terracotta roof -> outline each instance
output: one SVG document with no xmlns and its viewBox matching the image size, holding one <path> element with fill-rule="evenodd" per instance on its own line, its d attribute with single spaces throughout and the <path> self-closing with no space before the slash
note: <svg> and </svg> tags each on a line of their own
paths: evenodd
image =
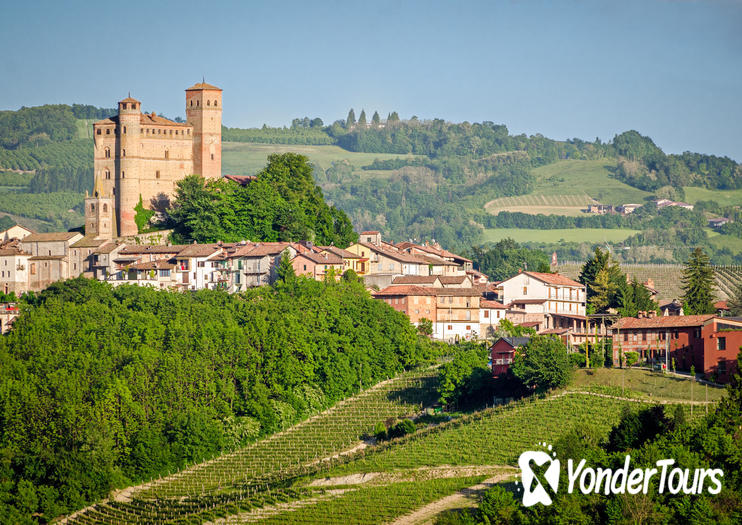
<svg viewBox="0 0 742 525">
<path fill-rule="evenodd" d="M 713 305 L 717 310 L 721 309 L 722 310 L 729 310 L 729 307 L 727 301 L 718 301 L 713 304 Z"/>
<path fill-rule="evenodd" d="M 562 317 L 572 319 L 582 320 L 586 320 L 587 318 L 586 316 L 582 315 L 571 314 L 559 313 L 553 313 L 549 315 L 551 315 L 554 317 Z"/>
<path fill-rule="evenodd" d="M 66 256 L 62 255 L 40 255 L 36 256 L 33 256 L 28 259 L 30 260 L 62 260 L 66 258 Z"/>
<path fill-rule="evenodd" d="M 155 261 L 136 263 L 128 266 L 129 269 L 140 270 L 152 270 L 167 269 L 171 269 L 175 268 L 175 264 L 167 261 L 159 260 L 155 260 Z"/>
<path fill-rule="evenodd" d="M 191 244 L 182 249 L 177 255 L 178 258 L 185 257 L 207 257 L 214 254 L 222 248 L 217 247 L 219 246 L 208 244 Z"/>
<path fill-rule="evenodd" d="M 24 255 L 27 256 L 31 254 L 24 252 L 19 248 L 17 247 L 12 247 L 10 248 L 0 248 L 0 256 L 13 256 L 17 255 L 22 256 Z"/>
<path fill-rule="evenodd" d="M 537 321 L 528 321 L 530 322 L 526 322 L 518 323 L 518 326 L 529 327 L 536 327 L 540 325 L 541 323 Z"/>
<path fill-rule="evenodd" d="M 545 330 L 539 332 L 539 335 L 562 335 L 569 332 L 569 329 L 565 328 L 554 328 Z"/>
<path fill-rule="evenodd" d="M 439 279 L 442 284 L 461 284 L 469 278 L 465 275 L 460 276 L 440 276 Z"/>
<path fill-rule="evenodd" d="M 175 122 L 161 116 L 159 116 L 154 113 L 147 114 L 143 113 L 140 118 L 140 124 L 151 125 L 162 125 L 184 127 L 191 127 L 191 125 L 186 122 L 182 123 Z"/>
<path fill-rule="evenodd" d="M 150 253 L 157 254 L 177 254 L 189 245 L 171 245 L 167 246 L 159 245 L 127 245 L 120 252 L 121 255 L 138 254 L 146 254 Z"/>
<path fill-rule="evenodd" d="M 76 236 L 81 235 L 79 232 L 51 232 L 49 233 L 33 233 L 25 237 L 22 241 L 23 243 L 32 242 L 41 242 L 62 241 L 66 241 L 71 239 Z"/>
<path fill-rule="evenodd" d="M 436 296 L 436 290 L 437 289 L 411 285 L 391 285 L 373 294 L 376 296 L 395 296 L 399 295 L 408 296 Z"/>
<path fill-rule="evenodd" d="M 501 309 L 507 309 L 507 307 L 501 303 L 497 302 L 498 301 L 484 300 L 480 300 L 480 308 Z"/>
<path fill-rule="evenodd" d="M 257 257 L 263 257 L 269 255 L 278 255 L 286 249 L 291 246 L 291 243 L 285 242 L 261 242 L 248 249 L 241 249 L 236 252 L 234 256 Z"/>
<path fill-rule="evenodd" d="M 528 271 L 523 273 L 549 284 L 554 284 L 558 285 L 582 287 L 585 286 L 578 282 L 557 273 L 553 274 L 549 273 L 534 272 Z"/>
<path fill-rule="evenodd" d="M 439 276 L 426 276 L 408 275 L 404 275 L 393 278 L 392 284 L 399 285 L 432 285 L 435 281 L 439 279 Z"/>
<path fill-rule="evenodd" d="M 210 90 L 215 90 L 222 91 L 222 89 L 210 84 L 203 82 L 201 83 L 197 83 L 190 87 L 185 90 L 187 91 Z"/>
<path fill-rule="evenodd" d="M 129 96 L 128 97 L 121 100 L 118 102 L 129 102 L 140 103 L 140 101 L 133 98 L 134 97 Z"/>
<path fill-rule="evenodd" d="M 361 235 L 376 235 L 380 233 L 379 231 L 364 231 L 359 234 Z"/>
<path fill-rule="evenodd" d="M 313 252 L 298 253 L 295 257 L 303 257 L 317 264 L 323 264 L 327 265 L 332 264 L 343 264 L 343 260 L 340 256 L 330 253 L 325 255 Z"/>
<path fill-rule="evenodd" d="M 630 317 L 625 317 L 620 319 L 613 325 L 613 329 L 631 329 L 654 328 L 675 328 L 700 326 L 717 316 L 710 314 L 704 315 L 670 316 L 660 316 L 642 319 Z"/>
<path fill-rule="evenodd" d="M 319 246 L 321 247 L 314 247 L 320 249 L 320 252 L 325 251 L 330 252 L 345 259 L 361 259 L 362 257 L 347 250 L 333 246 Z"/>
<path fill-rule="evenodd" d="M 96 239 L 92 236 L 85 236 L 70 246 L 71 248 L 98 247 L 106 243 L 106 240 L 102 239 Z"/>
<path fill-rule="evenodd" d="M 98 247 L 93 253 L 100 254 L 109 254 L 114 251 L 118 247 L 122 245 L 113 242 L 108 242 Z"/>
<path fill-rule="evenodd" d="M 420 257 L 402 252 L 394 252 L 369 243 L 361 242 L 361 245 L 375 252 L 384 256 L 401 262 L 408 263 L 422 264 L 427 262 Z"/>
<path fill-rule="evenodd" d="M 548 301 L 548 299 L 514 299 L 516 300 L 512 300 L 510 304 L 542 304 Z"/>
</svg>

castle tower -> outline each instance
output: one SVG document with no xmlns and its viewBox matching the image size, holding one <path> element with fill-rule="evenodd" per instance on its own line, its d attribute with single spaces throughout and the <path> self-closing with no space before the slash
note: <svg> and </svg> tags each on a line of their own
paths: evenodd
<svg viewBox="0 0 742 525">
<path fill-rule="evenodd" d="M 88 196 L 87 191 L 84 204 L 85 208 L 85 235 L 93 237 L 97 239 L 113 239 L 115 230 L 114 207 L 114 200 L 110 194 L 106 194 L 101 182 L 100 177 L 96 174 L 95 179 L 93 195 Z"/>
<path fill-rule="evenodd" d="M 138 204 L 140 193 L 139 145 L 141 138 L 141 103 L 130 97 L 119 101 L 116 135 L 117 140 L 116 151 L 116 177 L 115 186 L 116 204 L 119 220 L 119 236 L 137 235 L 138 231 L 134 218 L 135 214 L 134 208 Z"/>
<path fill-rule="evenodd" d="M 193 126 L 193 173 L 201 175 L 205 178 L 221 178 L 221 137 L 222 115 L 222 90 L 215 86 L 203 82 L 186 89 L 186 116 L 187 123 Z"/>
</svg>

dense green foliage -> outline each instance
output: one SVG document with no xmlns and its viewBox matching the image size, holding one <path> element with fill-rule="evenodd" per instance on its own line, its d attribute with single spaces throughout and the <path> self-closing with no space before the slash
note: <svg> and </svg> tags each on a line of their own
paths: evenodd
<svg viewBox="0 0 742 525">
<path fill-rule="evenodd" d="M 488 248 L 473 246 L 465 255 L 472 260 L 474 268 L 486 274 L 491 281 L 500 281 L 513 276 L 520 270 L 530 269 L 532 271 L 549 272 L 549 258 L 543 251 L 528 249 L 510 239 L 505 239 Z"/>
<path fill-rule="evenodd" d="M 700 248 L 696 248 L 692 253 L 687 263 L 683 273 L 683 284 L 684 294 L 682 299 L 683 303 L 684 311 L 687 315 L 715 313 L 713 288 L 714 284 L 714 269 L 710 266 L 708 255 Z"/>
<path fill-rule="evenodd" d="M 302 278 L 272 287 L 263 287 L 238 296 L 215 291 L 180 294 L 126 286 L 115 288 L 83 278 L 56 284 L 30 300 L 11 332 L 0 339 L 0 449 L 2 453 L 0 514 L 20 523 L 21 516 L 40 511 L 44 521 L 106 495 L 108 491 L 172 469 L 276 431 L 357 391 L 360 384 L 369 385 L 426 359 L 431 349 L 425 338 L 419 339 L 407 318 L 371 296 L 357 283 L 326 284 Z"/>
<path fill-rule="evenodd" d="M 553 337 L 535 335 L 530 338 L 528 343 L 521 351 L 516 351 L 511 368 L 514 376 L 521 380 L 525 385 L 540 391 L 565 386 L 569 380 L 572 372 L 572 367 L 567 354 L 567 348 L 561 340 Z"/>
<path fill-rule="evenodd" d="M 189 176 L 177 183 L 176 197 L 173 209 L 168 213 L 174 229 L 174 237 L 181 242 L 197 241 L 202 243 L 220 241 L 231 242 L 243 240 L 262 241 L 288 241 L 309 240 L 321 245 L 333 244 L 344 248 L 357 239 L 350 222 L 344 212 L 325 203 L 321 190 L 315 185 L 312 175 L 312 167 L 305 156 L 289 153 L 281 155 L 270 155 L 267 166 L 258 174 L 257 180 L 243 186 L 224 179 L 206 182 L 201 176 Z"/>
<path fill-rule="evenodd" d="M 139 233 L 142 233 L 149 228 L 151 219 L 153 218 L 156 212 L 152 210 L 145 208 L 143 204 L 143 199 L 140 193 L 139 201 L 133 210 L 136 212 L 134 219 Z"/>
<path fill-rule="evenodd" d="M 638 413 L 626 412 L 605 440 L 587 422 L 556 441 L 554 449 L 563 466 L 570 458 L 578 462 L 584 458 L 589 466 L 616 469 L 622 467 L 627 454 L 631 456 L 631 468 L 655 468 L 658 460 L 669 458 L 675 459 L 678 467 L 692 471 L 697 468 L 719 468 L 723 471 L 722 490 L 717 496 L 704 491 L 701 495 L 673 494 L 666 489 L 659 495 L 657 476 L 650 481 L 648 494 L 606 496 L 602 494 L 585 495 L 576 490 L 571 494 L 559 489 L 550 506 L 537 505 L 526 509 L 517 500 L 521 497 L 502 486 L 496 487 L 484 495 L 477 510 L 450 515 L 438 522 L 454 525 L 490 523 L 529 525 L 560 523 L 603 524 L 654 523 L 727 524 L 738 523 L 742 512 L 742 472 L 740 468 L 742 445 L 739 434 L 742 423 L 742 377 L 738 372 L 724 398 L 714 412 L 699 422 L 687 423 L 684 412 L 678 408 L 669 413 L 661 406 L 650 407 Z M 567 485 L 566 471 L 563 467 L 560 488 Z M 740 353 L 738 370 L 742 369 L 742 353 Z"/>
<path fill-rule="evenodd" d="M 84 194 L 66 192 L 50 193 L 25 193 L 14 191 L 0 192 L 0 210 L 15 215 L 29 217 L 42 220 L 47 224 L 50 229 L 60 231 L 81 225 L 84 221 L 82 210 Z"/>
<path fill-rule="evenodd" d="M 439 397 L 439 402 L 456 406 L 465 405 L 474 405 L 479 403 L 484 399 L 490 399 L 491 384 L 493 380 L 491 370 L 488 365 L 489 357 L 488 346 L 484 344 L 466 342 L 458 346 L 452 360 L 446 363 L 440 368 L 438 389 Z"/>
<path fill-rule="evenodd" d="M 55 142 L 69 141 L 77 137 L 77 119 L 103 119 L 115 114 L 116 109 L 97 108 L 93 106 L 75 104 L 71 106 L 62 104 L 31 107 L 23 107 L 16 111 L 0 111 L 0 147 L 4 149 L 15 149 L 21 146 L 37 146 Z"/>
<path fill-rule="evenodd" d="M 301 127 L 293 128 L 270 128 L 266 126 L 262 128 L 253 128 L 243 129 L 222 127 L 222 137 L 223 141 L 240 142 L 267 143 L 268 144 L 295 144 L 324 145 L 334 144 L 334 140 L 320 128 L 305 128 Z"/>
</svg>

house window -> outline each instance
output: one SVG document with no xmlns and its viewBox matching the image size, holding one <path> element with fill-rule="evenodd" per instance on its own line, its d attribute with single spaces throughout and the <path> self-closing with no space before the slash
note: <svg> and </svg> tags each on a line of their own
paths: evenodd
<svg viewBox="0 0 742 525">
<path fill-rule="evenodd" d="M 470 325 L 466 325 L 466 329 L 467 331 L 471 330 L 471 326 Z"/>
<path fill-rule="evenodd" d="M 452 330 L 452 325 L 448 325 L 448 329 L 447 327 L 448 330 Z"/>
<path fill-rule="evenodd" d="M 523 295 L 527 295 L 527 288 L 525 285 L 523 288 Z"/>
<path fill-rule="evenodd" d="M 726 337 L 718 337 L 717 340 L 717 350 L 726 350 Z"/>
<path fill-rule="evenodd" d="M 37 274 L 36 273 L 36 263 L 31 263 L 30 268 L 30 273 L 33 275 Z"/>
<path fill-rule="evenodd" d="M 642 332 L 642 341 L 647 341 L 647 332 Z"/>
<path fill-rule="evenodd" d="M 305 265 L 307 264 L 303 265 L 303 270 L 306 271 L 307 269 L 307 265 Z"/>
<path fill-rule="evenodd" d="M 678 330 L 674 330 L 673 334 L 673 338 L 676 339 L 680 338 L 679 337 L 679 333 Z"/>
<path fill-rule="evenodd" d="M 625 332 L 623 338 L 624 342 L 628 342 L 629 338 L 629 334 Z"/>
<path fill-rule="evenodd" d="M 718 365 L 718 370 L 719 374 L 725 375 L 727 372 L 726 360 L 719 360 Z"/>
<path fill-rule="evenodd" d="M 489 311 L 487 310 L 485 310 L 483 316 L 484 314 L 484 318 L 489 318 Z"/>
<path fill-rule="evenodd" d="M 497 311 L 497 317 L 499 320 L 500 316 L 500 311 Z"/>
</svg>

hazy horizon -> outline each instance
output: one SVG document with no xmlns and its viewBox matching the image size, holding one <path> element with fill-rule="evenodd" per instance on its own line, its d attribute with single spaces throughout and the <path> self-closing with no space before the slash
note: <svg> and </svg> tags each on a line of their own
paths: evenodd
<svg viewBox="0 0 742 525">
<path fill-rule="evenodd" d="M 197 2 L 159 3 L 128 2 L 127 6 L 42 3 L 8 5 L 0 41 L 5 52 L 0 59 L 0 107 L 7 109 L 55 103 L 83 103 L 110 108 L 129 93 L 143 102 L 144 109 L 171 117 L 184 116 L 184 89 L 203 77 L 224 89 L 224 124 L 231 127 L 289 126 L 293 117 L 321 117 L 326 124 L 345 117 L 349 108 L 384 117 L 395 110 L 401 117 L 475 122 L 490 121 L 507 125 L 511 133 L 541 134 L 556 139 L 608 140 L 631 128 L 651 137 L 665 152 L 697 151 L 742 160 L 742 32 L 742 3 L 735 1 L 662 1 L 621 3 L 472 2 L 461 5 L 445 2 L 304 3 L 284 2 L 280 10 L 265 2 L 204 4 Z"/>
</svg>

